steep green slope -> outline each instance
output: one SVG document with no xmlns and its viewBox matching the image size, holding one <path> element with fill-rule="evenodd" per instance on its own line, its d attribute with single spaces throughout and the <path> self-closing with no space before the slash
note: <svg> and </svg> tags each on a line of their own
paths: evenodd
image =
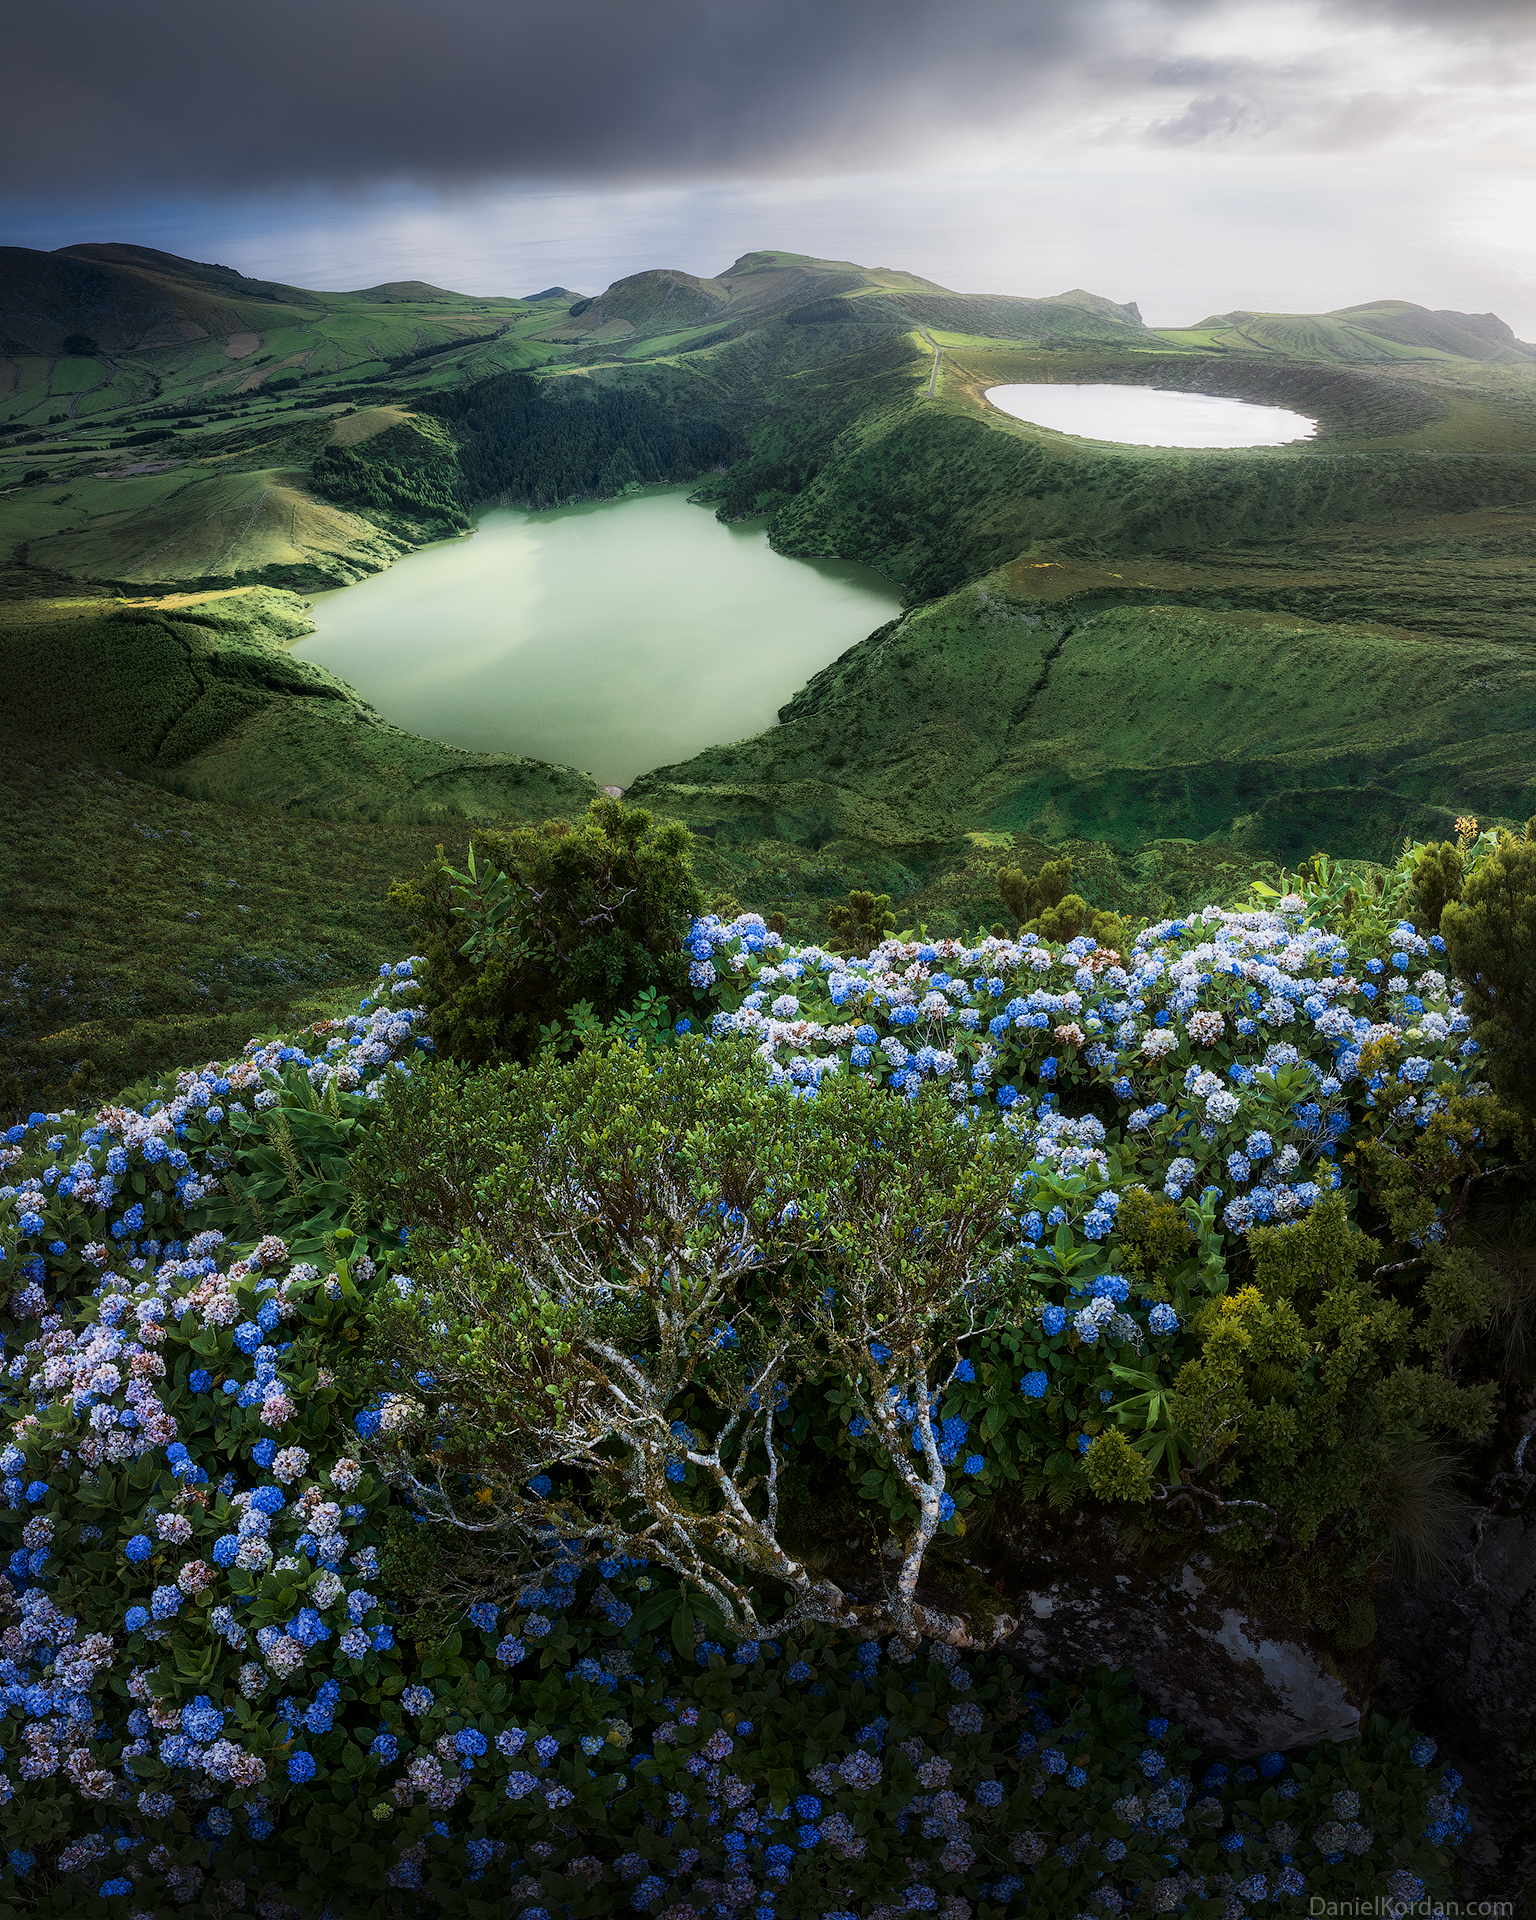
<svg viewBox="0 0 1536 1920">
<path fill-rule="evenodd" d="M 425 740 L 392 726 L 326 669 L 285 652 L 285 644 L 312 629 L 301 601 L 279 590 L 256 588 L 122 603 L 100 593 L 0 602 L 0 728 L 37 746 L 105 759 L 206 799 L 341 818 L 446 820 L 472 816 L 521 820 L 580 810 L 597 790 L 589 775 L 512 755 L 474 753 Z"/>
<path fill-rule="evenodd" d="M 877 383 L 851 360 L 808 375 L 781 397 L 726 480 L 723 500 L 730 513 L 777 507 L 774 542 L 791 552 L 857 554 L 899 579 L 915 599 L 944 591 L 1024 551 L 1073 554 L 1197 551 L 1235 541 L 1286 541 L 1350 521 L 1482 508 L 1536 499 L 1536 377 L 1507 395 L 1488 393 L 1475 379 L 1430 389 L 1417 377 L 1234 363 L 1197 369 L 1171 358 L 1009 350 L 1001 344 L 947 352 L 938 393 L 929 399 L 914 357 Z M 1031 381 L 1153 384 L 1287 405 L 1321 419 L 1318 438 L 1284 447 L 1232 451 L 1133 448 L 1086 441 L 1014 420 L 985 402 L 989 386 Z"/>
<path fill-rule="evenodd" d="M 1404 831 L 1448 827 L 1457 812 L 1521 818 L 1536 806 L 1536 656 L 1528 644 L 1439 639 L 1385 627 L 1304 622 L 1291 615 L 1211 610 L 1198 604 L 1211 583 L 1190 584 L 1172 603 L 1149 582 L 1140 605 L 1129 604 L 1103 568 L 1050 569 L 1070 577 L 1072 590 L 1044 597 L 1024 562 L 915 610 L 826 669 L 786 706 L 772 732 L 644 776 L 631 795 L 717 832 L 738 833 L 761 821 L 780 836 L 935 851 L 969 828 L 1105 839 L 1128 852 L 1149 838 L 1216 836 L 1298 858 L 1327 836 L 1340 853 L 1380 859 Z"/>
</svg>

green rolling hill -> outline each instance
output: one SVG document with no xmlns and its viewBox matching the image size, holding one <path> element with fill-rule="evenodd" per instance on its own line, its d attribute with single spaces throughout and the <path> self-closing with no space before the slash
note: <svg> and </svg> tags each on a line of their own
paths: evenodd
<svg viewBox="0 0 1536 1920">
<path fill-rule="evenodd" d="M 1161 339 L 1196 350 L 1245 353 L 1273 353 L 1289 358 L 1364 365 L 1409 361 L 1470 361 L 1492 365 L 1521 365 L 1536 362 L 1536 348 L 1517 340 L 1509 326 L 1493 314 L 1472 315 L 1444 310 L 1430 310 L 1405 301 L 1385 300 L 1314 315 L 1237 311 L 1207 318 L 1190 329 L 1158 329 Z"/>
</svg>

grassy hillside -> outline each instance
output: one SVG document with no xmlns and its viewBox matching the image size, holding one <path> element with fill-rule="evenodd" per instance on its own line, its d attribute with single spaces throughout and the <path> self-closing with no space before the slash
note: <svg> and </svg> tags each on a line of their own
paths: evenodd
<svg viewBox="0 0 1536 1920">
<path fill-rule="evenodd" d="M 1201 350 L 1274 353 L 1288 358 L 1357 364 L 1469 360 L 1491 364 L 1529 364 L 1536 360 L 1536 348 L 1517 340 L 1506 323 L 1491 314 L 1475 315 L 1424 308 L 1405 301 L 1383 300 L 1318 315 L 1240 312 L 1209 317 L 1190 329 L 1157 329 L 1162 339 Z"/>
<path fill-rule="evenodd" d="M 11 827 L 0 842 L 0 1118 L 103 1098 L 149 1072 L 238 1051 L 248 1038 L 349 1012 L 383 958 L 398 958 L 409 936 L 385 900 L 392 881 L 416 874 L 441 844 L 461 858 L 480 818 L 445 813 L 421 822 L 309 819 L 278 803 L 267 810 L 191 797 L 92 756 L 79 742 L 0 730 L 0 801 Z M 1069 840 L 1054 846 L 1005 830 L 958 835 L 938 849 L 893 851 L 849 840 L 817 849 L 761 831 L 743 839 L 703 822 L 694 864 L 707 897 L 722 908 L 739 901 L 782 916 L 791 934 L 810 941 L 829 938 L 828 909 L 858 886 L 891 894 L 903 925 L 923 925 L 937 935 L 987 927 L 1001 915 L 998 868 L 1071 857 L 1077 890 L 1105 910 L 1153 916 L 1241 895 L 1254 875 L 1277 880 L 1278 870 L 1237 845 L 1172 840 L 1125 852 L 1103 841 Z M 540 793 L 534 816 L 579 817 L 587 794 Z"/>
<path fill-rule="evenodd" d="M 397 282 L 355 293 L 322 293 L 247 278 L 230 268 L 202 265 L 135 246 L 80 246 L 49 254 L 0 248 L 0 421 L 31 429 L 118 426 L 125 411 L 152 405 L 164 413 L 216 409 L 302 387 L 306 396 L 330 399 L 358 382 L 408 370 L 412 384 L 421 387 L 546 362 L 558 354 L 531 338 L 549 311 L 536 302 L 467 296 L 416 282 Z"/>
<path fill-rule="evenodd" d="M 1523 818 L 1536 804 L 1536 661 L 1528 644 L 1438 638 L 1394 628 L 1207 607 L 1216 583 L 1191 568 L 1171 595 L 1136 567 L 1139 604 L 1126 604 L 1115 572 L 1100 566 L 1024 562 L 917 609 L 824 670 L 784 708 L 774 731 L 643 776 L 632 796 L 707 825 L 770 818 L 784 837 L 847 838 L 895 848 L 933 847 L 972 827 L 1105 839 L 1127 851 L 1153 836 L 1220 837 L 1296 859 L 1328 836 L 1341 853 L 1379 860 L 1410 829 L 1420 836 L 1449 827 L 1457 812 Z"/>
<path fill-rule="evenodd" d="M 325 668 L 290 656 L 284 644 L 311 629 L 301 600 L 278 589 L 240 588 L 224 592 L 176 594 L 125 602 L 99 591 L 0 601 L 0 728 L 40 748 L 87 754 L 154 777 L 164 786 L 222 802 L 344 819 L 447 821 L 471 817 L 524 819 L 581 809 L 597 790 L 589 775 L 514 755 L 474 753 L 430 742 L 392 726 Z"/>
<path fill-rule="evenodd" d="M 149 1072 L 238 1050 L 251 1035 L 355 1008 L 359 987 L 403 938 L 385 899 L 391 881 L 427 859 L 442 836 L 441 828 L 317 823 L 192 802 L 75 752 L 65 758 L 30 739 L 0 733 L 0 790 L 10 825 L 0 844 L 0 1110 L 7 1116 L 103 1097 Z"/>
</svg>

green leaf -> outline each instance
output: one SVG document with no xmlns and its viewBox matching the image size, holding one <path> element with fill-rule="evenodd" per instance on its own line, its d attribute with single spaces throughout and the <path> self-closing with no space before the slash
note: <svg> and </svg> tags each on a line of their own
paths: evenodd
<svg viewBox="0 0 1536 1920">
<path fill-rule="evenodd" d="M 773 1768 L 768 1770 L 766 1778 L 772 1809 L 781 1813 L 799 1784 L 799 1772 L 793 1768 Z"/>
</svg>

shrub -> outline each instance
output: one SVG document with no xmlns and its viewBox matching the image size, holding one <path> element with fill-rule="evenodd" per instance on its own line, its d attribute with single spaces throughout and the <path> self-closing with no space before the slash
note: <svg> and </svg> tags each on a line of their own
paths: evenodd
<svg viewBox="0 0 1536 1920">
<path fill-rule="evenodd" d="M 1162 1524 L 1204 1530 L 1219 1554 L 1277 1568 L 1322 1546 L 1334 1580 L 1358 1583 L 1388 1538 L 1377 1492 L 1397 1449 L 1434 1430 L 1469 1439 L 1491 1422 L 1489 1388 L 1449 1379 L 1446 1347 L 1488 1317 L 1493 1288 L 1474 1260 L 1448 1266 L 1440 1255 L 1510 1118 L 1486 1087 L 1455 989 L 1433 965 L 1438 944 L 1402 921 L 1387 934 L 1388 954 L 1355 953 L 1294 895 L 1257 914 L 1216 910 L 1144 929 L 1124 965 L 1085 936 L 1056 952 L 1027 932 L 1016 942 L 885 942 L 863 961 L 778 947 L 750 915 L 730 926 L 702 921 L 692 948 L 714 947 L 698 978 L 725 999 L 712 1031 L 753 1037 L 771 1081 L 809 1097 L 856 1072 L 910 1098 L 947 1098 L 961 1128 L 988 1111 L 1020 1156 L 1004 1253 L 1014 1262 L 1007 1309 L 980 1319 L 965 1349 L 976 1380 L 949 1382 L 939 1415 L 983 1428 L 986 1462 L 965 1491 L 1069 1505 L 1093 1486 L 1083 1457 L 1110 1425 L 1156 1470 L 1152 1493 Z M 859 1464 L 861 1494 L 901 1524 L 906 1497 L 898 1479 Z M 1351 1219 L 1363 1203 L 1392 1245 L 1390 1284 L 1358 1272 L 1378 1251 Z M 809 1415 L 818 1444 L 854 1473 L 856 1449 L 826 1410 Z M 1282 1271 L 1329 1276 L 1274 1301 Z M 1314 1379 L 1317 1350 L 1339 1351 Z"/>
<path fill-rule="evenodd" d="M 1439 934 L 1444 907 L 1461 898 L 1465 867 L 1462 849 L 1454 841 L 1425 846 L 1412 866 L 1412 883 L 1417 904 L 1414 917 L 1420 930 Z"/>
<path fill-rule="evenodd" d="M 655 1011 L 651 1030 L 669 1023 L 692 997 L 680 944 L 701 901 L 692 875 L 689 834 L 677 824 L 655 826 L 649 814 L 606 797 L 593 802 L 581 827 L 555 821 L 505 834 L 485 831 L 471 848 L 467 871 L 453 870 L 438 853 L 418 884 L 397 886 L 390 895 L 423 941 L 428 965 L 425 984 L 434 1037 L 445 1054 L 475 1063 L 502 1056 L 525 1060 L 547 1044 L 572 1044 L 581 1025 L 606 1021 L 646 996 Z"/>
<path fill-rule="evenodd" d="M 1024 930 L 1053 943 L 1065 943 L 1085 934 L 1109 950 L 1125 945 L 1129 932 L 1117 916 L 1089 907 L 1083 896 L 1069 891 L 1073 873 L 1070 857 L 1044 864 L 1033 878 L 1026 877 L 1020 868 L 1002 869 L 998 875 L 998 891 Z"/>
<path fill-rule="evenodd" d="M 1501 834 L 1494 851 L 1478 865 L 1465 882 L 1460 899 L 1445 905 L 1442 918 L 1448 957 L 1465 987 L 1474 1040 L 1489 1054 L 1492 1083 L 1509 1098 L 1536 1114 L 1536 822 L 1533 818 L 1522 838 Z"/>
<path fill-rule="evenodd" d="M 555 1538 L 594 1542 L 577 1563 L 616 1547 L 646 1554 L 699 1588 L 732 1636 L 791 1631 L 810 1621 L 953 1633 L 959 1628 L 916 1601 L 924 1556 L 937 1531 L 968 1501 L 938 1409 L 961 1367 L 959 1342 L 1009 1304 L 1000 1273 L 987 1273 L 1020 1161 L 1010 1137 L 991 1143 L 959 1133 L 928 1105 L 902 1106 L 857 1077 L 826 1087 L 812 1127 L 794 1103 L 693 1039 L 659 1057 L 622 1046 L 499 1076 L 476 1102 L 480 1124 L 424 1109 L 428 1130 L 442 1135 L 451 1177 L 422 1185 L 406 1139 L 423 1110 L 413 1095 L 409 1118 L 388 1112 L 373 1153 L 394 1170 L 391 1216 L 453 1236 L 438 1272 L 404 1301 L 381 1300 L 376 1351 L 424 1380 L 416 1415 L 381 1441 L 380 1459 L 434 1518 L 480 1537 L 499 1531 L 506 1566 L 539 1564 Z M 795 1412 L 816 1402 L 839 1406 L 854 1477 L 869 1465 L 910 1521 L 890 1598 L 866 1611 L 787 1553 L 778 1536 L 776 1487 L 796 1446 Z M 535 1475 L 551 1490 L 530 1497 Z"/>
<path fill-rule="evenodd" d="M 837 950 L 850 954 L 867 952 L 887 933 L 895 929 L 895 918 L 889 894 L 874 895 L 870 890 L 855 889 L 850 891 L 846 905 L 834 905 L 828 909 L 828 923 L 834 935 Z"/>
</svg>

